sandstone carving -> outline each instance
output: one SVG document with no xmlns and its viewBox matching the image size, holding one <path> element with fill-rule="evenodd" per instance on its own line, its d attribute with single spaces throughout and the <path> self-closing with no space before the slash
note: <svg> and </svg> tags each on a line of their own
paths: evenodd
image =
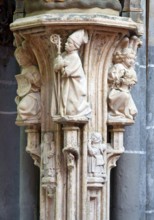
<svg viewBox="0 0 154 220">
<path fill-rule="evenodd" d="M 43 176 L 46 177 L 55 177 L 56 170 L 55 163 L 55 144 L 53 140 L 53 134 L 50 132 L 48 132 L 44 134 L 44 140 L 41 145 L 42 151 L 42 162 Z"/>
<path fill-rule="evenodd" d="M 16 49 L 15 54 L 16 58 L 19 64 L 22 68 L 21 70 L 21 74 L 15 76 L 18 84 L 17 94 L 18 96 L 16 97 L 17 109 L 18 114 L 17 121 L 25 121 L 34 123 L 35 122 L 39 122 L 41 115 L 41 111 L 40 90 L 40 74 L 37 66 L 36 66 L 32 64 L 30 55 L 28 53 L 27 49 L 22 46 L 20 46 Z"/>
<path fill-rule="evenodd" d="M 40 167 L 41 156 L 40 141 L 40 134 L 39 127 L 38 127 L 35 125 L 31 127 L 26 130 L 27 135 L 28 139 L 27 137 L 27 143 L 26 150 L 30 155 L 34 161 L 34 164 L 39 167 Z"/>
<path fill-rule="evenodd" d="M 86 31 L 82 29 L 75 32 L 69 36 L 65 45 L 65 52 L 60 55 L 59 54 L 55 60 L 54 66 L 55 78 L 55 96 L 56 100 L 52 99 L 52 104 L 51 111 L 53 111 L 56 101 L 57 107 L 57 113 L 60 117 L 69 118 L 80 118 L 84 117 L 89 118 L 91 111 L 89 103 L 87 101 L 87 92 L 86 79 L 84 71 L 82 65 L 81 60 L 78 54 L 78 50 L 80 49 L 81 45 L 88 42 L 88 35 Z M 54 117 L 53 113 L 52 114 Z"/>
<path fill-rule="evenodd" d="M 16 56 L 21 66 L 21 74 L 17 76 L 18 86 L 18 116 L 17 121 L 27 122 L 19 125 L 25 125 L 28 136 L 28 140 L 26 149 L 34 159 L 34 163 L 40 167 L 40 187 L 40 220 L 110 220 L 110 183 L 111 169 L 116 166 L 116 162 L 124 151 L 124 147 L 123 138 L 125 125 L 134 123 L 134 118 L 137 110 L 130 92 L 132 86 L 137 83 L 137 79 L 133 64 L 135 60 L 137 48 L 140 43 L 137 36 L 129 36 L 141 34 L 139 25 L 128 18 L 93 13 L 89 13 L 85 9 L 84 13 L 75 12 L 53 13 L 45 11 L 40 12 L 34 16 L 30 15 L 21 19 L 18 19 L 10 26 L 14 33 L 17 48 L 16 52 Z M 42 0 L 25 0 L 25 4 L 29 3 L 33 6 L 40 7 L 40 4 L 48 6 L 67 3 L 70 1 L 59 2 L 55 1 L 51 2 Z M 26 50 L 23 41 L 27 43 Z M 77 2 L 71 0 L 72 4 Z M 85 1 L 90 4 L 92 1 Z M 33 62 L 33 55 L 36 60 Z M 80 5 L 83 1 L 78 1 Z M 25 104 L 21 105 L 23 100 Z M 27 97 L 28 101 L 24 101 Z M 102 3 L 105 1 L 98 1 Z"/>
<path fill-rule="evenodd" d="M 100 177 L 104 176 L 105 172 L 104 166 L 105 164 L 104 153 L 106 149 L 106 145 L 102 143 L 102 138 L 101 134 L 97 132 L 93 132 L 91 135 L 88 146 L 88 176 L 91 177 Z"/>
<path fill-rule="evenodd" d="M 48 195 L 50 198 L 54 196 L 55 191 L 55 187 L 56 169 L 56 161 L 55 156 L 56 158 L 56 153 L 55 144 L 53 140 L 53 133 L 51 132 L 46 132 L 45 134 L 44 132 L 43 140 L 41 145 L 42 157 L 42 167 L 41 165 L 42 173 L 42 187 L 46 190 Z"/>
<path fill-rule="evenodd" d="M 134 68 L 135 61 L 137 48 L 140 42 L 136 36 L 132 36 L 130 40 L 127 36 L 122 40 L 123 46 L 119 52 L 119 50 L 114 53 L 113 58 L 113 66 L 109 71 L 108 77 L 108 81 L 110 89 L 108 97 L 109 103 L 109 118 L 114 118 L 116 117 L 129 119 L 133 120 L 135 116 L 137 113 L 137 109 L 130 92 L 132 87 L 137 83 L 137 77 Z"/>
</svg>

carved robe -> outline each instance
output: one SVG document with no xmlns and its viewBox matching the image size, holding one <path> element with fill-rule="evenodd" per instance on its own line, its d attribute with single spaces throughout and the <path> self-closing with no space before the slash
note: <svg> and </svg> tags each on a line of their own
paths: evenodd
<svg viewBox="0 0 154 220">
<path fill-rule="evenodd" d="M 43 143 L 43 157 L 42 155 L 44 170 L 44 176 L 56 177 L 55 176 L 55 146 L 53 141 L 50 143 Z"/>
<path fill-rule="evenodd" d="M 104 161 L 104 157 L 103 153 L 106 147 L 105 145 L 99 143 L 97 144 L 92 144 L 91 148 L 89 145 L 88 150 L 88 175 L 91 176 L 102 176 L 104 172 L 104 166 L 105 162 Z"/>
<path fill-rule="evenodd" d="M 40 75 L 37 67 L 35 66 L 28 66 L 28 67 L 23 69 L 21 74 L 17 75 L 16 74 L 16 78 L 18 83 L 18 88 L 17 92 L 18 96 L 16 100 L 18 105 L 17 107 L 19 116 L 23 120 L 39 120 L 41 115 L 41 109 L 40 102 L 41 104 L 40 95 Z"/>
<path fill-rule="evenodd" d="M 73 51 L 70 53 L 63 53 L 62 56 L 64 60 L 65 65 L 66 66 L 61 69 L 61 84 L 60 105 L 60 115 L 63 116 L 67 116 L 71 117 L 78 116 L 87 116 L 87 118 L 91 111 L 88 101 L 87 103 L 87 98 L 86 93 L 87 95 L 86 88 L 87 88 L 85 74 L 82 67 L 82 64 L 77 51 Z"/>
<path fill-rule="evenodd" d="M 135 104 L 132 98 L 130 91 L 131 87 L 136 84 L 137 80 L 137 78 L 135 70 L 131 67 L 132 68 L 127 68 L 122 64 L 115 64 L 109 73 L 109 75 L 108 80 L 111 87 L 108 98 L 109 100 L 109 114 L 114 117 L 114 116 L 118 116 L 125 117 L 131 119 L 137 114 L 137 109 Z"/>
</svg>

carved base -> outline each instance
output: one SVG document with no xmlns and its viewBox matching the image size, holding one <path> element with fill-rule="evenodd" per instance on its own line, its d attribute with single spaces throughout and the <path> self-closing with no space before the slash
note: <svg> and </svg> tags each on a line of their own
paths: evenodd
<svg viewBox="0 0 154 220">
<path fill-rule="evenodd" d="M 76 116 L 78 117 L 69 116 L 60 117 L 62 116 L 60 116 L 56 116 L 52 118 L 54 122 L 56 122 L 62 124 L 70 123 L 74 123 L 81 124 L 79 123 L 83 124 L 87 123 L 89 120 L 89 118 L 85 117 Z"/>
<path fill-rule="evenodd" d="M 107 123 L 109 124 L 107 125 L 115 125 L 113 126 L 118 125 L 116 126 L 120 125 L 124 125 L 123 126 L 127 125 L 131 125 L 135 123 L 135 121 L 131 119 L 124 118 L 120 117 L 108 117 Z"/>
</svg>

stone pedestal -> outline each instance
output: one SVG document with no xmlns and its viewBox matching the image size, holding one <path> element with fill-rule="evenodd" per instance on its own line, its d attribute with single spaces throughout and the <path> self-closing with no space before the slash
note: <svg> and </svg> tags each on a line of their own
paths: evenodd
<svg viewBox="0 0 154 220">
<path fill-rule="evenodd" d="M 112 167 L 116 166 L 116 162 L 124 150 L 123 141 L 124 126 L 129 125 L 134 123 L 134 115 L 138 112 L 134 110 L 135 106 L 131 96 L 130 89 L 136 82 L 135 74 L 132 65 L 129 67 L 123 67 L 123 60 L 118 61 L 112 58 L 117 54 L 128 55 L 128 48 L 134 60 L 139 43 L 138 35 L 142 34 L 136 23 L 129 19 L 99 14 L 69 13 L 57 14 L 45 13 L 16 20 L 10 27 L 14 33 L 17 49 L 15 54 L 18 61 L 22 68 L 21 76 L 18 82 L 18 95 L 17 102 L 18 116 L 15 124 L 27 126 L 28 140 L 27 151 L 29 151 L 35 162 L 40 168 L 40 219 L 43 220 L 87 220 L 109 220 L 110 194 L 110 171 Z M 114 91 L 119 91 L 119 98 L 115 101 L 111 100 L 111 91 L 115 95 Z M 109 69 L 117 67 L 117 74 L 122 74 L 116 79 Z M 71 48 L 80 54 L 70 57 L 68 50 Z M 80 65 L 74 71 L 74 66 L 79 63 Z M 123 99 L 123 95 L 127 97 L 128 103 Z M 81 33 L 84 34 L 80 43 Z M 85 105 L 85 112 L 81 110 Z M 65 54 L 60 52 L 65 50 Z M 82 76 L 78 76 L 82 71 Z M 126 85 L 124 90 L 122 85 Z M 122 107 L 118 107 L 120 102 Z M 76 115 L 73 111 L 77 111 Z"/>
</svg>

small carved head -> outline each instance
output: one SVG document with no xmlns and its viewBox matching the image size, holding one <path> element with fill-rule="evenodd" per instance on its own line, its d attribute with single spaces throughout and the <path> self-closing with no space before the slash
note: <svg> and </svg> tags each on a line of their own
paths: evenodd
<svg viewBox="0 0 154 220">
<path fill-rule="evenodd" d="M 125 66 L 129 68 L 134 65 L 136 57 L 136 56 L 134 52 L 131 48 L 128 48 L 124 50 L 123 53 L 123 61 L 124 65 L 127 65 Z"/>
<path fill-rule="evenodd" d="M 20 66 L 26 66 L 30 64 L 30 60 L 28 56 L 28 54 L 24 48 L 23 50 L 23 46 L 22 48 L 21 46 L 17 48 L 15 52 L 15 56 Z"/>
<path fill-rule="evenodd" d="M 44 135 L 44 142 L 48 144 L 50 144 L 53 139 L 53 134 L 50 132 L 46 132 Z"/>
<path fill-rule="evenodd" d="M 134 65 L 134 64 L 136 57 L 136 56 L 134 52 L 131 48 L 127 48 L 122 51 L 121 52 L 117 51 L 113 56 L 113 62 L 114 64 L 118 63 L 122 63 L 127 67 L 129 68 Z"/>
<path fill-rule="evenodd" d="M 120 42 L 116 49 L 115 53 L 113 55 L 113 63 L 115 64 L 119 63 L 123 63 L 127 68 L 129 68 L 134 64 L 136 57 L 137 50 L 139 46 L 141 46 L 142 43 L 140 39 L 136 36 L 131 36 L 130 38 L 126 36 L 120 41 Z"/>
<path fill-rule="evenodd" d="M 88 41 L 88 35 L 87 31 L 86 31 L 83 29 L 79 30 L 78 30 L 73 33 L 69 36 L 65 45 L 65 50 L 68 52 L 70 52 L 74 50 L 78 50 L 81 46 L 83 44 L 87 43 Z"/>
<path fill-rule="evenodd" d="M 101 133 L 97 132 L 93 132 L 91 135 L 91 144 L 98 143 L 102 143 L 102 137 Z"/>
<path fill-rule="evenodd" d="M 30 45 L 27 43 L 29 42 L 23 41 L 17 48 L 15 51 L 15 56 L 20 66 L 29 66 L 33 64 L 36 65 L 36 60 L 34 55 L 30 48 Z"/>
<path fill-rule="evenodd" d="M 68 38 L 66 43 L 65 44 L 65 48 L 66 52 L 70 53 L 68 52 L 70 52 L 78 49 L 76 45 L 72 39 L 70 38 Z"/>
</svg>

